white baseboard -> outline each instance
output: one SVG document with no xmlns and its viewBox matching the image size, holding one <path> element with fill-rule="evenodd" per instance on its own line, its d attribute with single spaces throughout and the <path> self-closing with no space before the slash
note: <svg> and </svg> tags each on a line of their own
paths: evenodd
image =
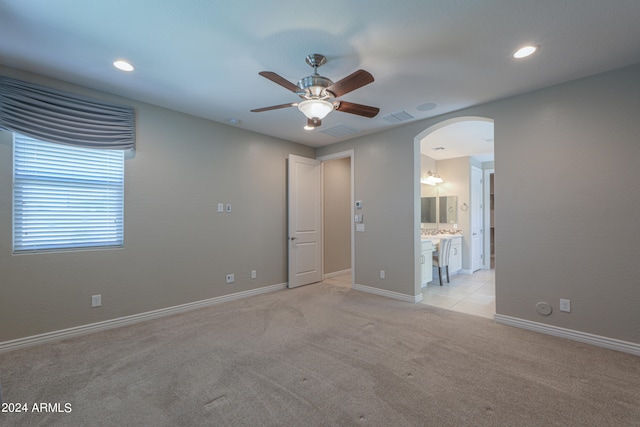
<svg viewBox="0 0 640 427">
<path fill-rule="evenodd" d="M 351 274 L 352 269 L 348 269 L 340 271 L 324 274 L 323 276 L 323 280 L 338 276 L 344 275 L 347 274 Z"/>
<path fill-rule="evenodd" d="M 558 327 L 498 314 L 494 314 L 495 322 L 507 325 L 555 336 L 564 338 L 606 348 L 640 356 L 640 344 L 605 337 L 601 336 Z"/>
<path fill-rule="evenodd" d="M 403 301 L 408 302 L 416 303 L 421 302 L 423 298 L 422 293 L 414 296 L 386 290 L 381 289 L 365 285 L 355 284 L 354 283 L 353 288 L 354 289 L 378 295 Z"/>
<path fill-rule="evenodd" d="M 80 326 L 46 333 L 8 341 L 0 342 L 0 352 L 8 351 L 39 344 L 96 332 L 137 323 L 144 321 L 189 311 L 210 306 L 221 303 L 280 290 L 287 288 L 287 283 L 282 283 L 222 296 L 165 308 L 147 312 Z"/>
</svg>

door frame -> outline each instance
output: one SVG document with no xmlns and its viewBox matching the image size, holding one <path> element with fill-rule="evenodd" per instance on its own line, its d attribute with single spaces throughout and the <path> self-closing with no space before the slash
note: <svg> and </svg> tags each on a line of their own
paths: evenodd
<svg viewBox="0 0 640 427">
<path fill-rule="evenodd" d="M 354 220 L 355 212 L 355 149 L 344 151 L 317 157 L 315 158 L 321 162 L 321 182 L 324 183 L 324 168 L 323 163 L 326 161 L 348 158 L 350 159 L 350 198 L 351 204 L 350 208 L 351 216 L 350 224 L 351 242 L 351 282 L 352 288 L 355 284 L 355 224 Z M 325 228 L 324 223 L 324 213 L 322 213 L 322 222 L 323 226 L 322 231 L 322 246 L 324 249 L 324 232 Z M 321 260 L 322 270 L 322 275 L 324 279 L 324 252 Z M 322 200 L 321 204 L 324 205 L 324 184 L 322 190 Z"/>
<path fill-rule="evenodd" d="M 483 269 L 491 269 L 491 264 L 490 241 L 491 237 L 490 235 L 491 231 L 490 218 L 491 213 L 490 198 L 490 175 L 495 172 L 495 168 L 483 170 L 483 183 L 484 187 L 483 196 L 483 214 L 484 220 L 483 229 L 484 227 L 483 236 L 484 252 Z"/>
<path fill-rule="evenodd" d="M 484 238 L 485 234 L 484 213 L 485 208 L 484 181 L 484 173 L 482 168 L 472 164 L 470 168 L 470 198 L 471 210 L 469 218 L 470 232 L 469 252 L 470 256 L 469 263 L 469 269 L 471 275 L 476 270 L 484 269 L 485 258 L 485 242 Z M 481 259 L 478 269 L 475 269 L 475 261 L 478 256 L 474 242 L 474 224 L 481 234 L 478 245 Z M 474 183 L 474 174 L 479 174 L 480 183 Z M 478 203 L 481 207 L 479 211 L 477 209 Z M 479 221 L 476 223 L 475 219 Z"/>
</svg>

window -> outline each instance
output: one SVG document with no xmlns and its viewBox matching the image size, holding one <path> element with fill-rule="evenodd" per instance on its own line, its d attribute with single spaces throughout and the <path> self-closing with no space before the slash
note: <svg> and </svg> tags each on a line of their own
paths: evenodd
<svg viewBox="0 0 640 427">
<path fill-rule="evenodd" d="M 124 151 L 118 150 L 80 148 L 37 140 L 14 132 L 13 241 L 13 253 L 23 253 L 60 250 L 123 247 L 124 166 Z"/>
</svg>

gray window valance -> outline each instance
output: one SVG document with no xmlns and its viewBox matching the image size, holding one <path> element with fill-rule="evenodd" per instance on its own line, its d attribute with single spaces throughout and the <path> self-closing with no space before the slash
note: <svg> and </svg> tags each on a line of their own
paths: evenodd
<svg viewBox="0 0 640 427">
<path fill-rule="evenodd" d="M 42 86 L 6 77 L 0 75 L 0 128 L 26 135 L 40 140 L 88 148 L 131 150 L 135 149 L 135 121 L 134 110 L 130 107 L 107 104 L 103 102 Z"/>
</svg>

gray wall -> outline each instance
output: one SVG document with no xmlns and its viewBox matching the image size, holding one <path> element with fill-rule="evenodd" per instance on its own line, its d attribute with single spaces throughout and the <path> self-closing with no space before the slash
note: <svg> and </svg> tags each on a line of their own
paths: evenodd
<svg viewBox="0 0 640 427">
<path fill-rule="evenodd" d="M 411 124 L 317 150 L 320 156 L 353 148 L 355 153 L 356 198 L 365 202 L 366 233 L 356 233 L 355 282 L 411 295 L 418 295 L 419 189 L 419 143 L 414 138 L 438 122 L 455 117 L 477 116 L 495 119 L 495 161 L 500 169 L 495 181 L 496 217 L 496 305 L 496 313 L 636 343 L 640 342 L 639 278 L 640 224 L 636 216 L 640 210 L 640 146 L 638 142 L 640 107 L 640 64 Z M 535 303 L 546 300 L 555 308 L 552 315 L 545 317 L 536 314 Z M 572 313 L 559 313 L 559 297 L 572 300 Z M 378 269 L 389 266 L 386 280 L 377 279 Z"/>
<path fill-rule="evenodd" d="M 496 213 L 496 281 L 498 313 L 633 342 L 640 343 L 640 262 L 640 223 L 637 218 L 640 207 L 640 125 L 640 64 L 619 70 L 532 93 L 503 102 L 496 120 L 495 161 L 499 168 L 495 183 Z M 537 301 L 548 301 L 555 309 L 548 318 L 537 315 L 533 307 Z M 558 312 L 559 298 L 572 299 L 571 314 Z"/>
<path fill-rule="evenodd" d="M 419 220 L 419 203 L 414 203 L 414 199 L 419 199 L 420 190 L 419 177 L 420 158 L 418 146 L 417 155 L 411 139 L 397 139 L 398 130 L 393 130 L 369 135 L 318 149 L 318 156 L 354 149 L 355 194 L 353 199 L 363 201 L 363 208 L 358 212 L 364 215 L 365 232 L 355 232 L 355 283 L 412 296 L 416 294 L 416 282 L 419 288 L 419 270 L 414 269 L 417 264 L 415 257 L 414 237 L 419 238 L 419 225 L 415 228 L 414 219 Z M 385 270 L 385 279 L 379 279 L 379 270 Z"/>
<path fill-rule="evenodd" d="M 17 338 L 120 317 L 286 282 L 286 158 L 289 153 L 315 158 L 314 149 L 156 107 L 87 90 L 82 88 L 1 67 L 2 74 L 133 106 L 136 110 L 137 132 L 137 154 L 125 162 L 125 249 L 21 255 L 12 255 L 12 146 L 5 136 L 0 145 L 0 302 L 0 342 Z M 232 203 L 233 213 L 216 213 L 217 202 Z M 102 308 L 90 308 L 91 294 L 102 294 Z M 235 284 L 225 284 L 226 273 L 235 273 Z M 251 269 L 257 270 L 257 279 L 250 280 Z"/>
<path fill-rule="evenodd" d="M 416 136 L 442 120 L 462 116 L 479 116 L 495 119 L 495 158 L 501 172 L 496 175 L 496 289 L 497 313 L 640 344 L 639 276 L 640 226 L 636 216 L 640 209 L 640 153 L 638 117 L 640 110 L 640 64 L 630 67 L 414 123 L 316 150 L 320 156 L 354 148 L 355 200 L 363 200 L 366 232 L 356 234 L 355 282 L 411 296 L 419 294 L 420 149 Z M 138 155 L 126 165 L 125 250 L 11 256 L 11 149 L 0 143 L 0 324 L 0 341 L 117 317 L 286 281 L 285 203 L 285 157 L 288 152 L 313 158 L 313 149 L 142 104 L 122 100 L 138 109 Z M 556 308 L 550 317 L 537 316 L 534 306 L 543 299 Z M 233 203 L 234 214 L 215 214 L 216 202 Z M 572 314 L 558 312 L 558 298 L 572 299 Z M 90 309 L 90 294 L 103 294 L 103 308 Z M 224 274 L 236 272 L 237 284 L 224 285 Z M 249 269 L 258 269 L 258 281 L 248 279 Z M 386 269 L 386 279 L 378 279 L 380 269 Z"/>
<path fill-rule="evenodd" d="M 342 158 L 323 162 L 323 225 L 324 235 L 323 244 L 324 258 L 323 273 L 328 274 L 351 269 L 351 177 L 350 158 Z"/>
</svg>

